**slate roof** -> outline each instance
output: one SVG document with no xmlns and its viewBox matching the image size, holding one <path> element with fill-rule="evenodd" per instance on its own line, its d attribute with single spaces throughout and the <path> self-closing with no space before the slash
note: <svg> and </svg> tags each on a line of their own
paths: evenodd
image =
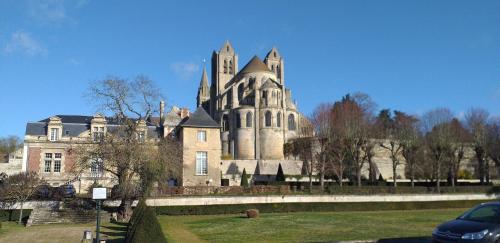
<svg viewBox="0 0 500 243">
<path fill-rule="evenodd" d="M 259 72 L 263 72 L 261 71 L 267 72 L 271 72 L 267 66 L 256 56 L 254 56 L 243 68 L 239 73 L 242 74 L 246 73 Z"/>
<path fill-rule="evenodd" d="M 75 137 L 86 131 L 90 129 L 91 120 L 93 119 L 93 116 L 71 115 L 55 115 L 60 118 L 63 126 L 62 133 L 62 137 Z M 51 118 L 47 118 L 36 122 L 29 122 L 26 126 L 25 135 L 42 136 L 47 134 L 47 125 L 50 119 Z M 159 137 L 160 132 L 152 122 L 147 122 L 148 130 L 148 137 Z M 112 117 L 106 117 L 108 129 L 118 124 L 116 119 Z"/>
<path fill-rule="evenodd" d="M 204 108 L 200 107 L 198 107 L 196 111 L 180 126 L 185 127 L 206 127 L 211 128 L 209 127 L 218 128 L 220 127 L 218 123 L 213 120 L 205 110 Z"/>
</svg>

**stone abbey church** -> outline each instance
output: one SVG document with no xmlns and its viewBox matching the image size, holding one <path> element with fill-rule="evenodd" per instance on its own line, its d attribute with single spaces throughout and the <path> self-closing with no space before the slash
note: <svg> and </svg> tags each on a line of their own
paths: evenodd
<svg viewBox="0 0 500 243">
<path fill-rule="evenodd" d="M 286 88 L 285 82 L 284 59 L 276 48 L 272 48 L 263 60 L 255 56 L 239 71 L 238 54 L 227 40 L 221 49 L 213 52 L 211 62 L 211 82 L 209 86 L 207 73 L 204 67 L 197 97 L 197 106 L 205 109 L 215 121 L 221 125 L 222 155 L 239 160 L 284 160 L 283 146 L 286 141 L 298 136 L 307 131 L 303 124 L 308 121 L 297 111 L 297 107 L 293 101 L 290 89 Z"/>
</svg>

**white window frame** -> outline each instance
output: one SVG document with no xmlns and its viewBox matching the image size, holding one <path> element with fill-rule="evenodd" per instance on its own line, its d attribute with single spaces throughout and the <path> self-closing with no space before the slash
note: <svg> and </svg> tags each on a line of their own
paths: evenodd
<svg viewBox="0 0 500 243">
<path fill-rule="evenodd" d="M 196 154 L 196 163 L 195 174 L 198 175 L 207 175 L 208 173 L 208 153 L 205 151 L 197 151 Z"/>
<path fill-rule="evenodd" d="M 54 153 L 53 166 L 53 172 L 56 173 L 60 173 L 62 168 L 62 153 Z M 59 166 L 57 167 L 59 167 L 57 171 L 56 169 L 56 165 L 58 164 Z"/>
<path fill-rule="evenodd" d="M 90 169 L 91 177 L 98 178 L 103 177 L 104 173 L 104 169 L 103 160 L 99 158 L 95 158 L 91 160 L 91 164 Z"/>
<path fill-rule="evenodd" d="M 59 128 L 50 128 L 50 141 L 58 141 L 59 135 Z"/>
<path fill-rule="evenodd" d="M 199 142 L 206 142 L 207 140 L 206 135 L 206 131 L 204 130 L 198 130 L 197 134 L 197 138 Z"/>
<path fill-rule="evenodd" d="M 51 173 L 52 171 L 52 166 L 53 154 L 51 153 L 45 153 L 44 162 L 43 172 L 46 173 Z"/>
</svg>

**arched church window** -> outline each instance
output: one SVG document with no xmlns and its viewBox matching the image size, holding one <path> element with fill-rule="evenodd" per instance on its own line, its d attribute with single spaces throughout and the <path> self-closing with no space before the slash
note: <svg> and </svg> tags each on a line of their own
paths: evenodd
<svg viewBox="0 0 500 243">
<path fill-rule="evenodd" d="M 237 128 L 241 128 L 241 118 L 240 113 L 236 113 L 236 124 Z"/>
<path fill-rule="evenodd" d="M 278 78 L 281 78 L 281 70 L 279 65 L 276 66 L 276 71 Z"/>
<path fill-rule="evenodd" d="M 296 128 L 295 118 L 293 114 L 290 114 L 288 117 L 288 130 L 295 130 Z"/>
<path fill-rule="evenodd" d="M 224 60 L 223 68 L 223 72 L 226 73 L 227 73 L 228 67 L 227 60 Z"/>
<path fill-rule="evenodd" d="M 247 112 L 246 117 L 246 127 L 252 127 L 252 123 L 253 119 L 252 112 Z"/>
<path fill-rule="evenodd" d="M 278 112 L 277 115 L 277 127 L 281 127 L 281 112 Z"/>
<path fill-rule="evenodd" d="M 271 69 L 274 73 L 275 69 L 274 65 L 271 65 Z"/>
<path fill-rule="evenodd" d="M 229 131 L 229 120 L 227 115 L 225 115 L 227 114 L 223 115 L 223 121 L 222 123 L 223 131 Z"/>
<path fill-rule="evenodd" d="M 273 52 L 274 57 L 276 58 L 277 56 L 276 52 Z"/>
<path fill-rule="evenodd" d="M 244 91 L 244 85 L 242 82 L 238 87 L 238 100 L 241 105 L 243 97 Z"/>
<path fill-rule="evenodd" d="M 229 52 L 230 51 L 229 46 L 228 44 L 226 47 L 226 51 Z"/>
<path fill-rule="evenodd" d="M 271 127 L 272 121 L 272 113 L 269 111 L 268 110 L 265 114 L 265 126 L 267 127 Z"/>
<path fill-rule="evenodd" d="M 229 62 L 229 74 L 233 74 L 233 63 L 231 59 Z"/>
<path fill-rule="evenodd" d="M 232 106 L 232 98 L 233 100 L 232 96 L 233 92 L 232 94 L 232 89 L 230 89 L 227 94 L 226 104 L 226 108 L 231 108 Z"/>
<path fill-rule="evenodd" d="M 249 77 L 248 85 L 249 89 L 254 89 L 255 81 L 255 77 L 251 77 L 250 79 Z"/>
</svg>

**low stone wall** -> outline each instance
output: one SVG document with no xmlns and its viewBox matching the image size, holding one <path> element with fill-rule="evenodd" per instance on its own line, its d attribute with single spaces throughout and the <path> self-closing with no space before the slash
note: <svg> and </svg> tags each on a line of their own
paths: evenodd
<svg viewBox="0 0 500 243">
<path fill-rule="evenodd" d="M 345 195 L 341 196 L 337 195 L 310 195 L 304 196 L 300 195 L 279 195 L 245 196 L 202 196 L 180 197 L 159 198 L 147 199 L 146 202 L 148 206 L 175 206 L 198 205 L 214 205 L 237 204 L 249 204 L 272 203 L 321 203 L 358 202 L 385 202 L 440 201 L 482 200 L 495 200 L 500 198 L 500 195 L 474 194 L 462 194 L 440 195 L 417 195 L 377 195 L 365 196 Z"/>
</svg>

